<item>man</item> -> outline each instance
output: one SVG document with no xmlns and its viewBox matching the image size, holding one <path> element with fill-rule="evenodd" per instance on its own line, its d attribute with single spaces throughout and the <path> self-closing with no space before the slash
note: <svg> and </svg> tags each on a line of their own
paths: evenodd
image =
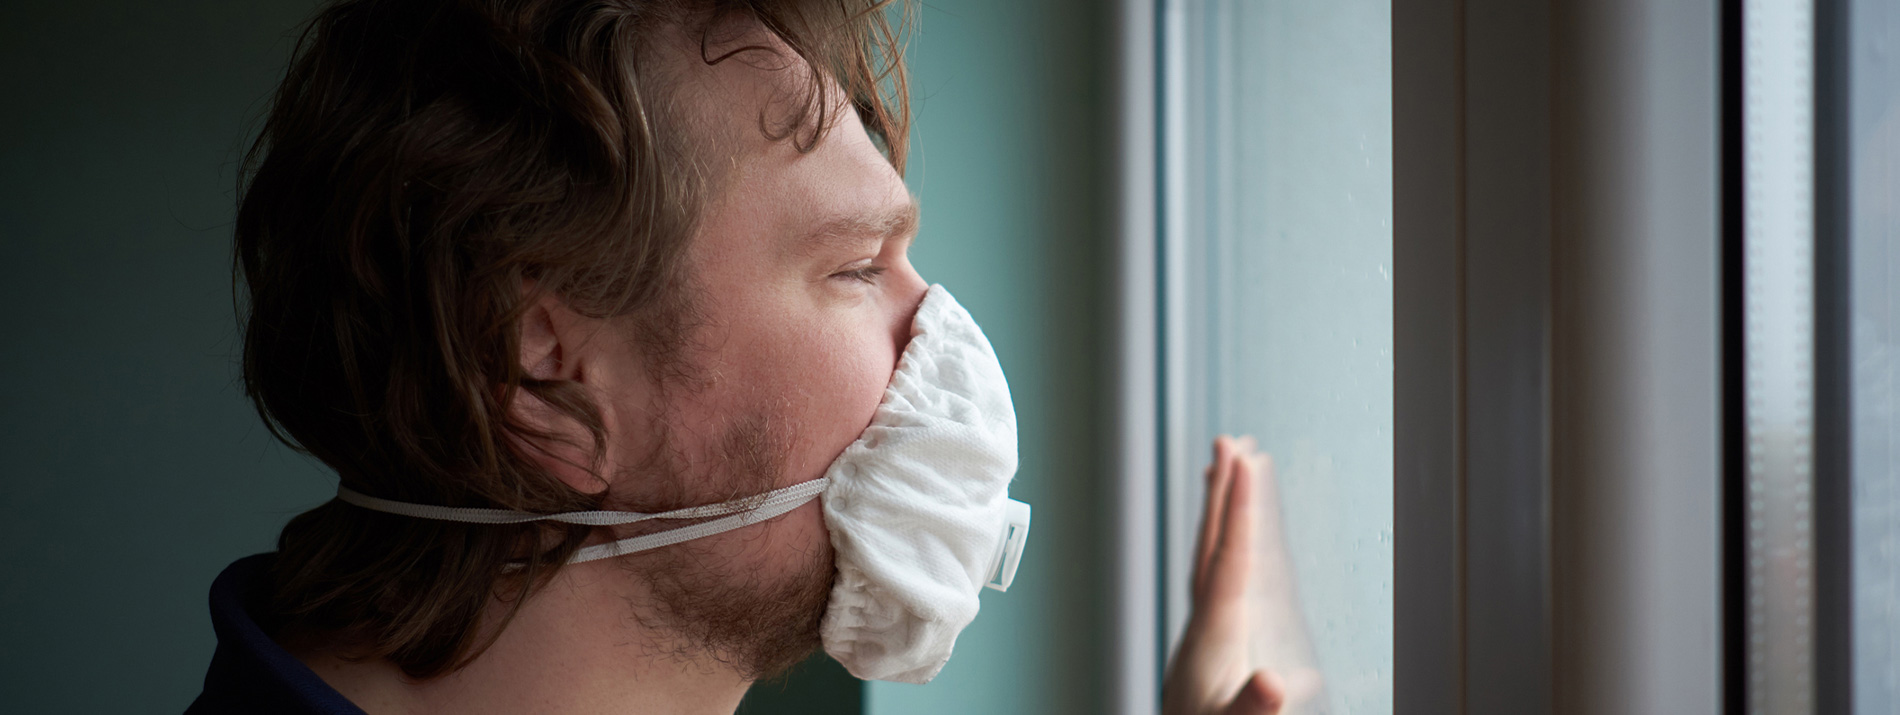
<svg viewBox="0 0 1900 715">
<path fill-rule="evenodd" d="M 827 2 L 582 2 L 571 0 L 348 0 L 325 9 L 310 26 L 253 153 L 235 243 L 249 303 L 243 372 L 249 393 L 275 434 L 333 467 L 350 493 L 410 504 L 542 514 L 603 510 L 651 513 L 747 498 L 816 479 L 868 426 L 903 351 L 927 285 L 905 256 L 918 214 L 901 178 L 908 121 L 900 55 L 880 4 Z M 815 650 L 837 568 L 817 500 L 757 524 L 621 557 L 567 564 L 579 549 L 647 533 L 644 525 L 476 524 L 403 516 L 336 499 L 291 520 L 273 553 L 234 563 L 212 588 L 220 645 L 193 713 L 731 713 L 752 681 L 782 670 Z M 1211 527 L 1204 534 L 1193 627 L 1167 683 L 1169 713 L 1274 713 L 1282 694 L 1268 675 L 1247 672 L 1243 596 L 1251 539 L 1251 447 L 1223 440 L 1209 474 Z"/>
</svg>

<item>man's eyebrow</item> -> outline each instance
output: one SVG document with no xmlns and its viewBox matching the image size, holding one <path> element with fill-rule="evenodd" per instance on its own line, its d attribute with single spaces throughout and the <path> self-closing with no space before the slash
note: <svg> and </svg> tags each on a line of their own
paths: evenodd
<svg viewBox="0 0 1900 715">
<path fill-rule="evenodd" d="M 807 236 L 807 244 L 822 244 L 876 240 L 898 240 L 909 241 L 914 238 L 918 227 L 919 209 L 916 199 L 912 198 L 899 205 L 857 213 L 834 216 L 819 223 Z"/>
</svg>

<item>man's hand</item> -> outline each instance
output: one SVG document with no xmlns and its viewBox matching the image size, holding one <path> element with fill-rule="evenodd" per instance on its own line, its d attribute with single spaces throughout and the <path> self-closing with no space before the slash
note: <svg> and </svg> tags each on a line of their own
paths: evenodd
<svg viewBox="0 0 1900 715">
<path fill-rule="evenodd" d="M 1255 556 L 1256 490 L 1262 477 L 1270 479 L 1271 461 L 1256 451 L 1252 438 L 1233 439 L 1222 435 L 1214 443 L 1214 463 L 1207 468 L 1206 506 L 1195 552 L 1192 591 L 1193 608 L 1183 639 L 1168 669 L 1163 689 L 1163 715 L 1277 715 L 1287 700 L 1287 688 L 1271 671 L 1250 668 L 1248 643 L 1251 629 L 1247 595 Z"/>
</svg>

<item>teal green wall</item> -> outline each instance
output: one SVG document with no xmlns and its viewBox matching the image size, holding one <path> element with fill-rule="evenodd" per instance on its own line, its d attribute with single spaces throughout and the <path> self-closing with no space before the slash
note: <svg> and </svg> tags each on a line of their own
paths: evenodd
<svg viewBox="0 0 1900 715">
<path fill-rule="evenodd" d="M 0 404 L 0 530 L 8 544 L 0 560 L 0 710 L 39 713 L 177 712 L 195 696 L 213 645 L 204 594 L 215 573 L 239 556 L 267 550 L 284 520 L 329 495 L 332 478 L 269 440 L 237 388 L 228 250 L 237 158 L 289 51 L 291 31 L 313 5 L 307 1 L 197 0 L 158 2 L 9 4 L 0 19 L 0 301 L 11 313 L 0 354 L 9 394 Z M 860 692 L 821 664 L 789 682 L 766 684 L 748 702 L 747 713 L 841 713 L 861 696 L 872 713 L 1094 713 L 1103 701 L 1101 514 L 1106 491 L 1102 353 L 1106 295 L 1099 281 L 1111 243 L 1101 203 L 1107 184 L 1106 12 L 1085 3 L 944 2 L 923 6 L 911 56 L 918 113 L 909 178 L 925 207 L 924 229 L 913 256 L 926 277 L 949 286 L 986 327 L 1010 376 L 1022 424 L 1022 471 L 1012 493 L 1036 505 L 1034 536 L 1012 592 L 984 595 L 983 612 L 941 678 L 927 687 L 875 684 Z"/>
<path fill-rule="evenodd" d="M 334 482 L 270 440 L 236 387 L 229 236 L 239 141 L 278 77 L 290 43 L 285 34 L 309 10 L 309 3 L 193 0 L 182 2 L 14 3 L 0 17 L 0 268 L 0 302 L 8 313 L 0 354 L 6 396 L 0 403 L 0 535 L 0 710 L 21 713 L 178 713 L 197 693 L 214 643 L 204 601 L 211 578 L 235 557 L 268 550 L 285 518 L 321 500 Z"/>
<path fill-rule="evenodd" d="M 1106 442 L 1109 295 L 1104 281 L 1114 243 L 1105 197 L 1114 189 L 1110 176 L 1112 59 L 1107 49 L 1113 5 L 1074 1 L 934 0 L 924 3 L 909 55 L 916 120 L 908 178 L 923 207 L 922 230 L 911 257 L 926 279 L 945 284 L 984 326 L 1008 374 L 1019 417 L 1022 465 L 1011 494 L 1034 505 L 1034 524 L 1021 571 L 1009 593 L 984 592 L 981 615 L 959 640 L 955 654 L 939 678 L 926 686 L 869 683 L 866 701 L 870 715 L 1099 713 L 1105 709 L 1107 658 L 1104 531 L 1111 480 Z"/>
</svg>

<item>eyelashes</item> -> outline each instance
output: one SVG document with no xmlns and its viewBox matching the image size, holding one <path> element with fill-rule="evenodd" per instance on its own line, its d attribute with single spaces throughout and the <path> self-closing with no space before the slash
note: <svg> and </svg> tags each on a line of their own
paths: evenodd
<svg viewBox="0 0 1900 715">
<path fill-rule="evenodd" d="M 868 284 L 874 284 L 879 276 L 887 271 L 887 267 L 872 265 L 868 265 L 863 267 L 834 274 L 835 277 L 853 280 Z"/>
</svg>

